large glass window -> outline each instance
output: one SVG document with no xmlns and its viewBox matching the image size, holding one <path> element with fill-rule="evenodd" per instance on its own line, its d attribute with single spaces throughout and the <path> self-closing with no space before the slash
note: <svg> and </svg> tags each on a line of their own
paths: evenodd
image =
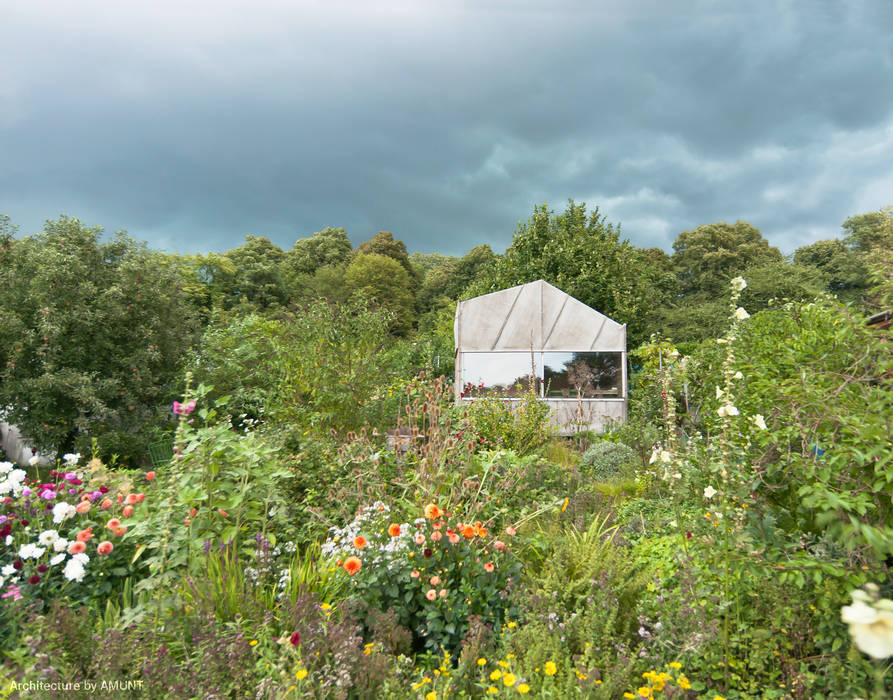
<svg viewBox="0 0 893 700">
<path fill-rule="evenodd" d="M 531 371 L 538 377 L 542 377 L 542 353 L 518 352 L 467 352 L 462 355 L 463 396 L 468 397 L 496 394 L 509 397 L 520 396 L 529 391 Z M 541 394 L 538 386 L 537 395 Z"/>
<path fill-rule="evenodd" d="M 619 398 L 623 396 L 622 353 L 616 352 L 545 352 L 543 354 L 545 398 Z"/>
<path fill-rule="evenodd" d="M 518 397 L 529 391 L 532 370 L 536 378 L 538 396 L 548 398 L 623 398 L 623 381 L 622 352 L 529 352 L 466 352 L 462 354 L 462 397 L 470 397 L 494 394 L 507 397 Z"/>
</svg>

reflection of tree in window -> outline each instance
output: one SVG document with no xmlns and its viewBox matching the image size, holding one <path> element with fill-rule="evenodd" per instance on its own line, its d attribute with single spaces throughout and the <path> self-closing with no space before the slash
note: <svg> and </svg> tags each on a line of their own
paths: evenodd
<svg viewBox="0 0 893 700">
<path fill-rule="evenodd" d="M 594 391 L 597 378 L 595 373 L 585 360 L 578 358 L 569 363 L 565 363 L 568 380 L 569 385 L 576 389 L 576 395 L 580 397 L 591 394 Z"/>
<path fill-rule="evenodd" d="M 544 372 L 548 388 L 547 396 L 569 398 L 616 397 L 621 395 L 620 378 L 621 353 L 580 352 L 576 353 L 545 353 Z"/>
</svg>

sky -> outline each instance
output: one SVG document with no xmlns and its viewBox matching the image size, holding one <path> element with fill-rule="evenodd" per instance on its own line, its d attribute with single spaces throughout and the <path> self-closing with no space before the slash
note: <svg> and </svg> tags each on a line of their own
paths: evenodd
<svg viewBox="0 0 893 700">
<path fill-rule="evenodd" d="M 223 251 L 239 246 L 247 234 L 267 237 L 284 248 L 328 226 L 344 227 L 355 245 L 386 229 L 413 251 L 461 255 L 482 242 L 502 253 L 538 203 L 562 212 L 569 198 L 600 210 L 634 245 L 671 251 L 677 233 L 717 221 L 748 221 L 786 254 L 814 241 L 839 236 L 844 219 L 893 204 L 893 0 L 371 0 L 279 1 L 0 0 L 0 208 L 26 236 L 63 212 L 111 232 L 122 229 L 156 249 L 184 253 Z"/>
</svg>

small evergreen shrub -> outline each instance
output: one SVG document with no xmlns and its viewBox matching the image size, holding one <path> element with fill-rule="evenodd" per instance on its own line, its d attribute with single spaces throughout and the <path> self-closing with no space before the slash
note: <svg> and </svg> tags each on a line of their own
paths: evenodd
<svg viewBox="0 0 893 700">
<path fill-rule="evenodd" d="M 635 452 L 625 444 L 616 442 L 602 441 L 594 444 L 583 454 L 582 461 L 584 470 L 596 480 L 610 480 L 619 477 L 625 468 L 635 463 L 637 457 Z"/>
</svg>

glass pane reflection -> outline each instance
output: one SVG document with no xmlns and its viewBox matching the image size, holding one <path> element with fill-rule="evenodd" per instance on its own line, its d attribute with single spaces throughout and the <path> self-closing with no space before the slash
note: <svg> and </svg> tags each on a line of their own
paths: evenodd
<svg viewBox="0 0 893 700">
<path fill-rule="evenodd" d="M 462 354 L 463 397 L 470 397 L 496 394 L 500 396 L 514 397 L 523 395 L 528 389 L 532 367 L 538 377 L 542 377 L 542 353 L 518 352 L 467 352 Z"/>
<path fill-rule="evenodd" d="M 543 356 L 545 390 L 547 398 L 594 398 L 601 397 L 614 398 L 622 396 L 622 371 L 621 367 L 622 355 L 618 352 L 545 352 Z"/>
</svg>

